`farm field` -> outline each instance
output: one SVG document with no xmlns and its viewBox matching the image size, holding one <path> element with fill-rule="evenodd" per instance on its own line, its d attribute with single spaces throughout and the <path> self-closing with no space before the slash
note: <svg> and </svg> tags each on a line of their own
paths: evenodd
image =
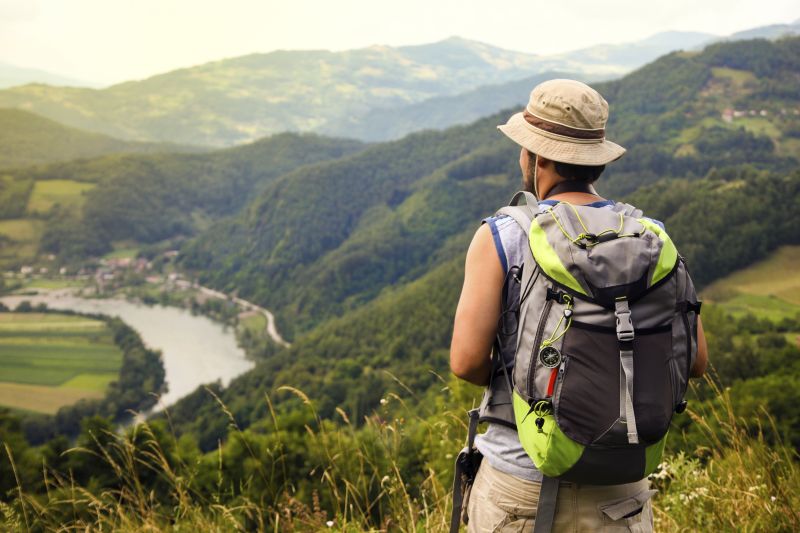
<svg viewBox="0 0 800 533">
<path fill-rule="evenodd" d="M 28 214 L 47 213 L 52 207 L 56 205 L 73 210 L 80 208 L 83 204 L 85 197 L 83 193 L 95 187 L 95 184 L 79 182 L 71 180 L 65 180 L 58 179 L 54 180 L 44 180 L 36 181 L 28 201 L 27 210 Z"/>
<path fill-rule="evenodd" d="M 83 398 L 101 398 L 110 382 L 117 378 L 122 360 L 122 352 L 114 343 L 111 333 L 102 321 L 64 314 L 44 313 L 17 313 L 5 312 L 0 314 L 0 405 L 30 411 L 53 414 L 62 406 L 71 404 Z"/>
<path fill-rule="evenodd" d="M 733 315 L 738 317 L 751 313 L 757 317 L 777 321 L 796 318 L 800 312 L 800 271 L 796 268 L 800 261 L 800 246 L 785 246 L 780 248 L 766 259 L 755 264 L 748 268 L 734 273 L 713 283 L 702 292 L 705 300 L 722 306 Z"/>
<path fill-rule="evenodd" d="M 69 288 L 81 287 L 85 285 L 85 281 L 67 278 L 33 278 L 27 279 L 17 292 L 23 291 L 30 291 L 34 289 L 55 290 Z"/>
</svg>

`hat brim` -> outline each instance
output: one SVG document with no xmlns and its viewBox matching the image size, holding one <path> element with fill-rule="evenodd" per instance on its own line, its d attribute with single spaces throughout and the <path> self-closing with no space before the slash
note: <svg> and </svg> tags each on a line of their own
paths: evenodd
<svg viewBox="0 0 800 533">
<path fill-rule="evenodd" d="M 551 138 L 544 135 L 525 120 L 522 112 L 510 116 L 506 124 L 497 126 L 498 129 L 516 143 L 534 153 L 551 160 L 566 163 L 589 166 L 604 165 L 618 159 L 625 153 L 626 149 L 619 145 L 607 140 L 592 143 L 576 142 Z"/>
</svg>

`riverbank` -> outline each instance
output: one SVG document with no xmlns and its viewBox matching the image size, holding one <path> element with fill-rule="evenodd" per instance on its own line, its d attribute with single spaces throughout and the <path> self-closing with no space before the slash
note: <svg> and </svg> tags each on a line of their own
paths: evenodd
<svg viewBox="0 0 800 533">
<path fill-rule="evenodd" d="M 83 298 L 74 294 L 75 288 L 67 288 L 33 294 L 3 296 L 0 302 L 13 309 L 23 301 L 29 301 L 33 306 L 44 304 L 51 310 L 70 310 L 84 313 L 117 316 L 140 334 L 147 348 L 160 351 L 162 355 L 168 391 L 160 396 L 154 410 L 158 411 L 173 404 L 203 385 L 218 381 L 225 386 L 234 378 L 253 367 L 254 363 L 238 345 L 233 329 L 216 322 L 205 316 L 195 315 L 188 310 L 175 307 L 151 306 L 114 298 Z"/>
</svg>

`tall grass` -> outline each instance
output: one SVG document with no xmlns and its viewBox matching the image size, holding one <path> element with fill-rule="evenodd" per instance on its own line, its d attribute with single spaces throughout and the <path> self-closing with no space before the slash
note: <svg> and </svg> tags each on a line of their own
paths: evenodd
<svg viewBox="0 0 800 533">
<path fill-rule="evenodd" d="M 267 396 L 270 418 L 260 431 L 241 431 L 231 413 L 219 402 L 231 421 L 230 440 L 215 453 L 200 456 L 182 452 L 181 442 L 142 423 L 124 435 L 107 432 L 65 453 L 88 454 L 107 468 L 113 489 L 77 485 L 70 473 L 57 472 L 43 465 L 44 490 L 31 495 L 19 481 L 14 500 L 0 506 L 0 529 L 12 531 L 404 531 L 448 531 L 452 459 L 464 442 L 466 414 L 452 405 L 467 405 L 475 390 L 451 380 L 444 393 L 430 401 L 406 403 L 407 398 L 392 394 L 383 399 L 381 408 L 357 427 L 341 409 L 336 423 L 319 419 L 307 394 L 286 386 L 281 393 L 295 395 L 311 414 L 301 436 L 288 432 L 283 424 L 293 422 L 276 413 Z M 691 455 L 681 454 L 666 458 L 652 481 L 660 492 L 654 504 L 658 531 L 800 531 L 800 473 L 795 453 L 783 445 L 769 446 L 758 432 L 755 437 L 734 410 L 727 391 L 717 390 L 721 405 L 691 414 L 696 424 L 705 431 L 707 445 Z M 306 478 L 294 480 L 287 474 L 301 460 Z M 304 439 L 306 454 L 300 458 L 295 452 L 298 437 Z M 6 447 L 6 458 L 14 465 L 13 451 Z M 231 457 L 244 457 L 234 464 Z"/>
<path fill-rule="evenodd" d="M 729 389 L 720 389 L 711 378 L 705 380 L 712 389 L 718 401 L 701 404 L 702 411 L 689 413 L 693 421 L 701 431 L 707 444 L 696 451 L 697 458 L 680 453 L 664 462 L 659 472 L 652 476 L 654 484 L 660 491 L 655 510 L 655 520 L 659 531 L 686 531 L 789 532 L 800 531 L 800 468 L 797 452 L 778 439 L 777 444 L 771 445 L 765 441 L 762 423 L 771 426 L 773 436 L 780 434 L 771 415 L 762 408 L 756 420 L 762 421 L 754 428 L 749 426 L 742 414 L 735 412 Z"/>
</svg>

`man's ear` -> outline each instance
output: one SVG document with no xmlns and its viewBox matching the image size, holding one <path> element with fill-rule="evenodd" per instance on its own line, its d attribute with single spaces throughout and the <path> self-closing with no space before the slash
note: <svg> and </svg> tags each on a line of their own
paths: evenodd
<svg viewBox="0 0 800 533">
<path fill-rule="evenodd" d="M 552 161 L 540 155 L 539 156 L 536 163 L 539 168 L 541 169 L 546 168 L 550 163 L 551 165 Z"/>
</svg>

